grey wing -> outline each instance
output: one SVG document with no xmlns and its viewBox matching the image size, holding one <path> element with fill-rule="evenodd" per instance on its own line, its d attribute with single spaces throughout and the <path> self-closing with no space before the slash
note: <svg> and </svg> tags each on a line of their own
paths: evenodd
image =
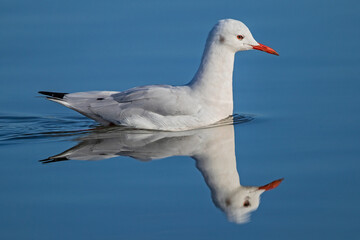
<svg viewBox="0 0 360 240">
<path fill-rule="evenodd" d="M 127 107 L 137 108 L 141 108 L 147 111 L 153 112 L 165 116 L 190 115 L 197 111 L 194 107 L 194 99 L 191 97 L 190 88 L 186 86 L 177 87 L 164 85 L 156 85 L 154 86 L 148 86 L 136 88 L 123 92 L 115 94 L 112 96 L 115 101 L 121 104 L 127 104 Z"/>
<path fill-rule="evenodd" d="M 199 111 L 198 106 L 194 101 L 196 101 L 191 95 L 191 91 L 189 87 L 185 86 L 181 86 L 177 87 L 164 85 L 152 85 L 150 86 L 138 87 L 123 92 L 115 93 L 104 99 L 96 101 L 90 105 L 90 110 L 95 114 L 111 122 L 115 120 L 120 120 L 129 116 L 150 114 L 148 113 L 164 116 L 171 116 L 192 115 Z"/>
</svg>

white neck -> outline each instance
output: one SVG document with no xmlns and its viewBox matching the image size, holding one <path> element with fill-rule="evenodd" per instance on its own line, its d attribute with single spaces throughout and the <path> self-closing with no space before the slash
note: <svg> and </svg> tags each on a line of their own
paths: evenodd
<svg viewBox="0 0 360 240">
<path fill-rule="evenodd" d="M 213 135 L 207 139 L 207 143 L 203 150 L 192 157 L 196 160 L 196 165 L 202 174 L 207 184 L 211 191 L 212 198 L 215 204 L 220 208 L 224 210 L 226 209 L 226 199 L 234 192 L 241 187 L 239 175 L 236 166 L 234 131 L 233 126 L 230 125 L 219 128 L 213 128 L 214 130 L 209 132 Z"/>
<path fill-rule="evenodd" d="M 233 114 L 233 91 L 232 87 L 233 75 L 234 57 L 235 53 L 225 45 L 221 44 L 218 40 L 214 40 L 215 36 L 210 35 L 208 39 L 199 69 L 192 80 L 189 85 L 193 90 L 195 92 L 212 106 L 220 110 L 224 118 Z"/>
</svg>

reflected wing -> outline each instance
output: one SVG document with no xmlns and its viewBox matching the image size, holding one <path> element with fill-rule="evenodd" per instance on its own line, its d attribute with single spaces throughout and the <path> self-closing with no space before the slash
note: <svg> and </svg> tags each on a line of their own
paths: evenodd
<svg viewBox="0 0 360 240">
<path fill-rule="evenodd" d="M 61 153 L 39 161 L 43 163 L 49 163 L 68 160 L 99 160 L 117 157 L 118 156 L 128 156 L 143 161 L 163 158 L 178 155 L 192 155 L 202 144 L 203 138 L 197 136 L 195 133 L 200 133 L 203 131 L 195 132 L 190 131 L 182 132 L 171 132 L 155 131 L 143 132 L 135 130 L 127 131 L 122 130 L 120 128 L 113 131 L 95 132 L 88 136 L 81 138 L 81 142 L 75 146 Z"/>
</svg>

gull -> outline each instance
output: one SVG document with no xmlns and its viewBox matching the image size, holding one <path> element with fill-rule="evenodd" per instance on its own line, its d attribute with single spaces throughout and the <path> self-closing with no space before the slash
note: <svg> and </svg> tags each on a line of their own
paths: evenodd
<svg viewBox="0 0 360 240">
<path fill-rule="evenodd" d="M 275 50 L 257 42 L 245 24 L 237 20 L 229 19 L 223 19 L 218 22 L 209 33 L 200 65 L 194 77 L 189 83 L 182 86 L 160 85 L 152 85 L 136 87 L 122 92 L 110 91 L 98 91 L 67 93 L 42 91 L 38 93 L 46 95 L 49 100 L 59 103 L 92 119 L 104 126 L 120 125 L 133 128 L 172 131 L 181 131 L 205 127 L 227 118 L 233 114 L 233 91 L 232 87 L 233 77 L 234 58 L 236 52 L 255 49 L 275 55 L 279 55 Z"/>
</svg>

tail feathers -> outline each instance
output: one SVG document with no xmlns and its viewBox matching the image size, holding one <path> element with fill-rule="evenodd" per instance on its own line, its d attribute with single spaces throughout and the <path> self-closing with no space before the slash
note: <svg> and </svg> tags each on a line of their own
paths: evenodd
<svg viewBox="0 0 360 240">
<path fill-rule="evenodd" d="M 50 97 L 59 99 L 63 99 L 63 97 L 67 94 L 69 93 L 50 92 L 44 91 L 39 91 L 38 93 L 49 96 Z"/>
<path fill-rule="evenodd" d="M 111 124 L 112 123 L 104 119 L 100 116 L 94 113 L 90 110 L 90 104 L 92 101 L 103 97 L 102 95 L 99 96 L 95 94 L 95 96 L 90 96 L 94 94 L 90 93 L 84 92 L 86 93 L 79 92 L 81 93 L 72 93 L 72 94 L 66 93 L 53 92 L 43 91 L 39 91 L 38 93 L 45 95 L 48 100 L 61 104 L 80 113 L 89 118 L 93 119 L 98 122 L 102 125 L 107 126 Z M 71 98 L 73 94 L 74 94 L 78 97 Z M 109 92 L 108 94 L 104 96 L 105 97 L 111 93 Z M 68 94 L 71 96 L 66 97 L 64 97 L 68 95 Z"/>
<path fill-rule="evenodd" d="M 66 157 L 49 157 L 49 158 L 41 160 L 38 161 L 42 163 L 44 164 L 57 162 L 70 160 Z"/>
</svg>

